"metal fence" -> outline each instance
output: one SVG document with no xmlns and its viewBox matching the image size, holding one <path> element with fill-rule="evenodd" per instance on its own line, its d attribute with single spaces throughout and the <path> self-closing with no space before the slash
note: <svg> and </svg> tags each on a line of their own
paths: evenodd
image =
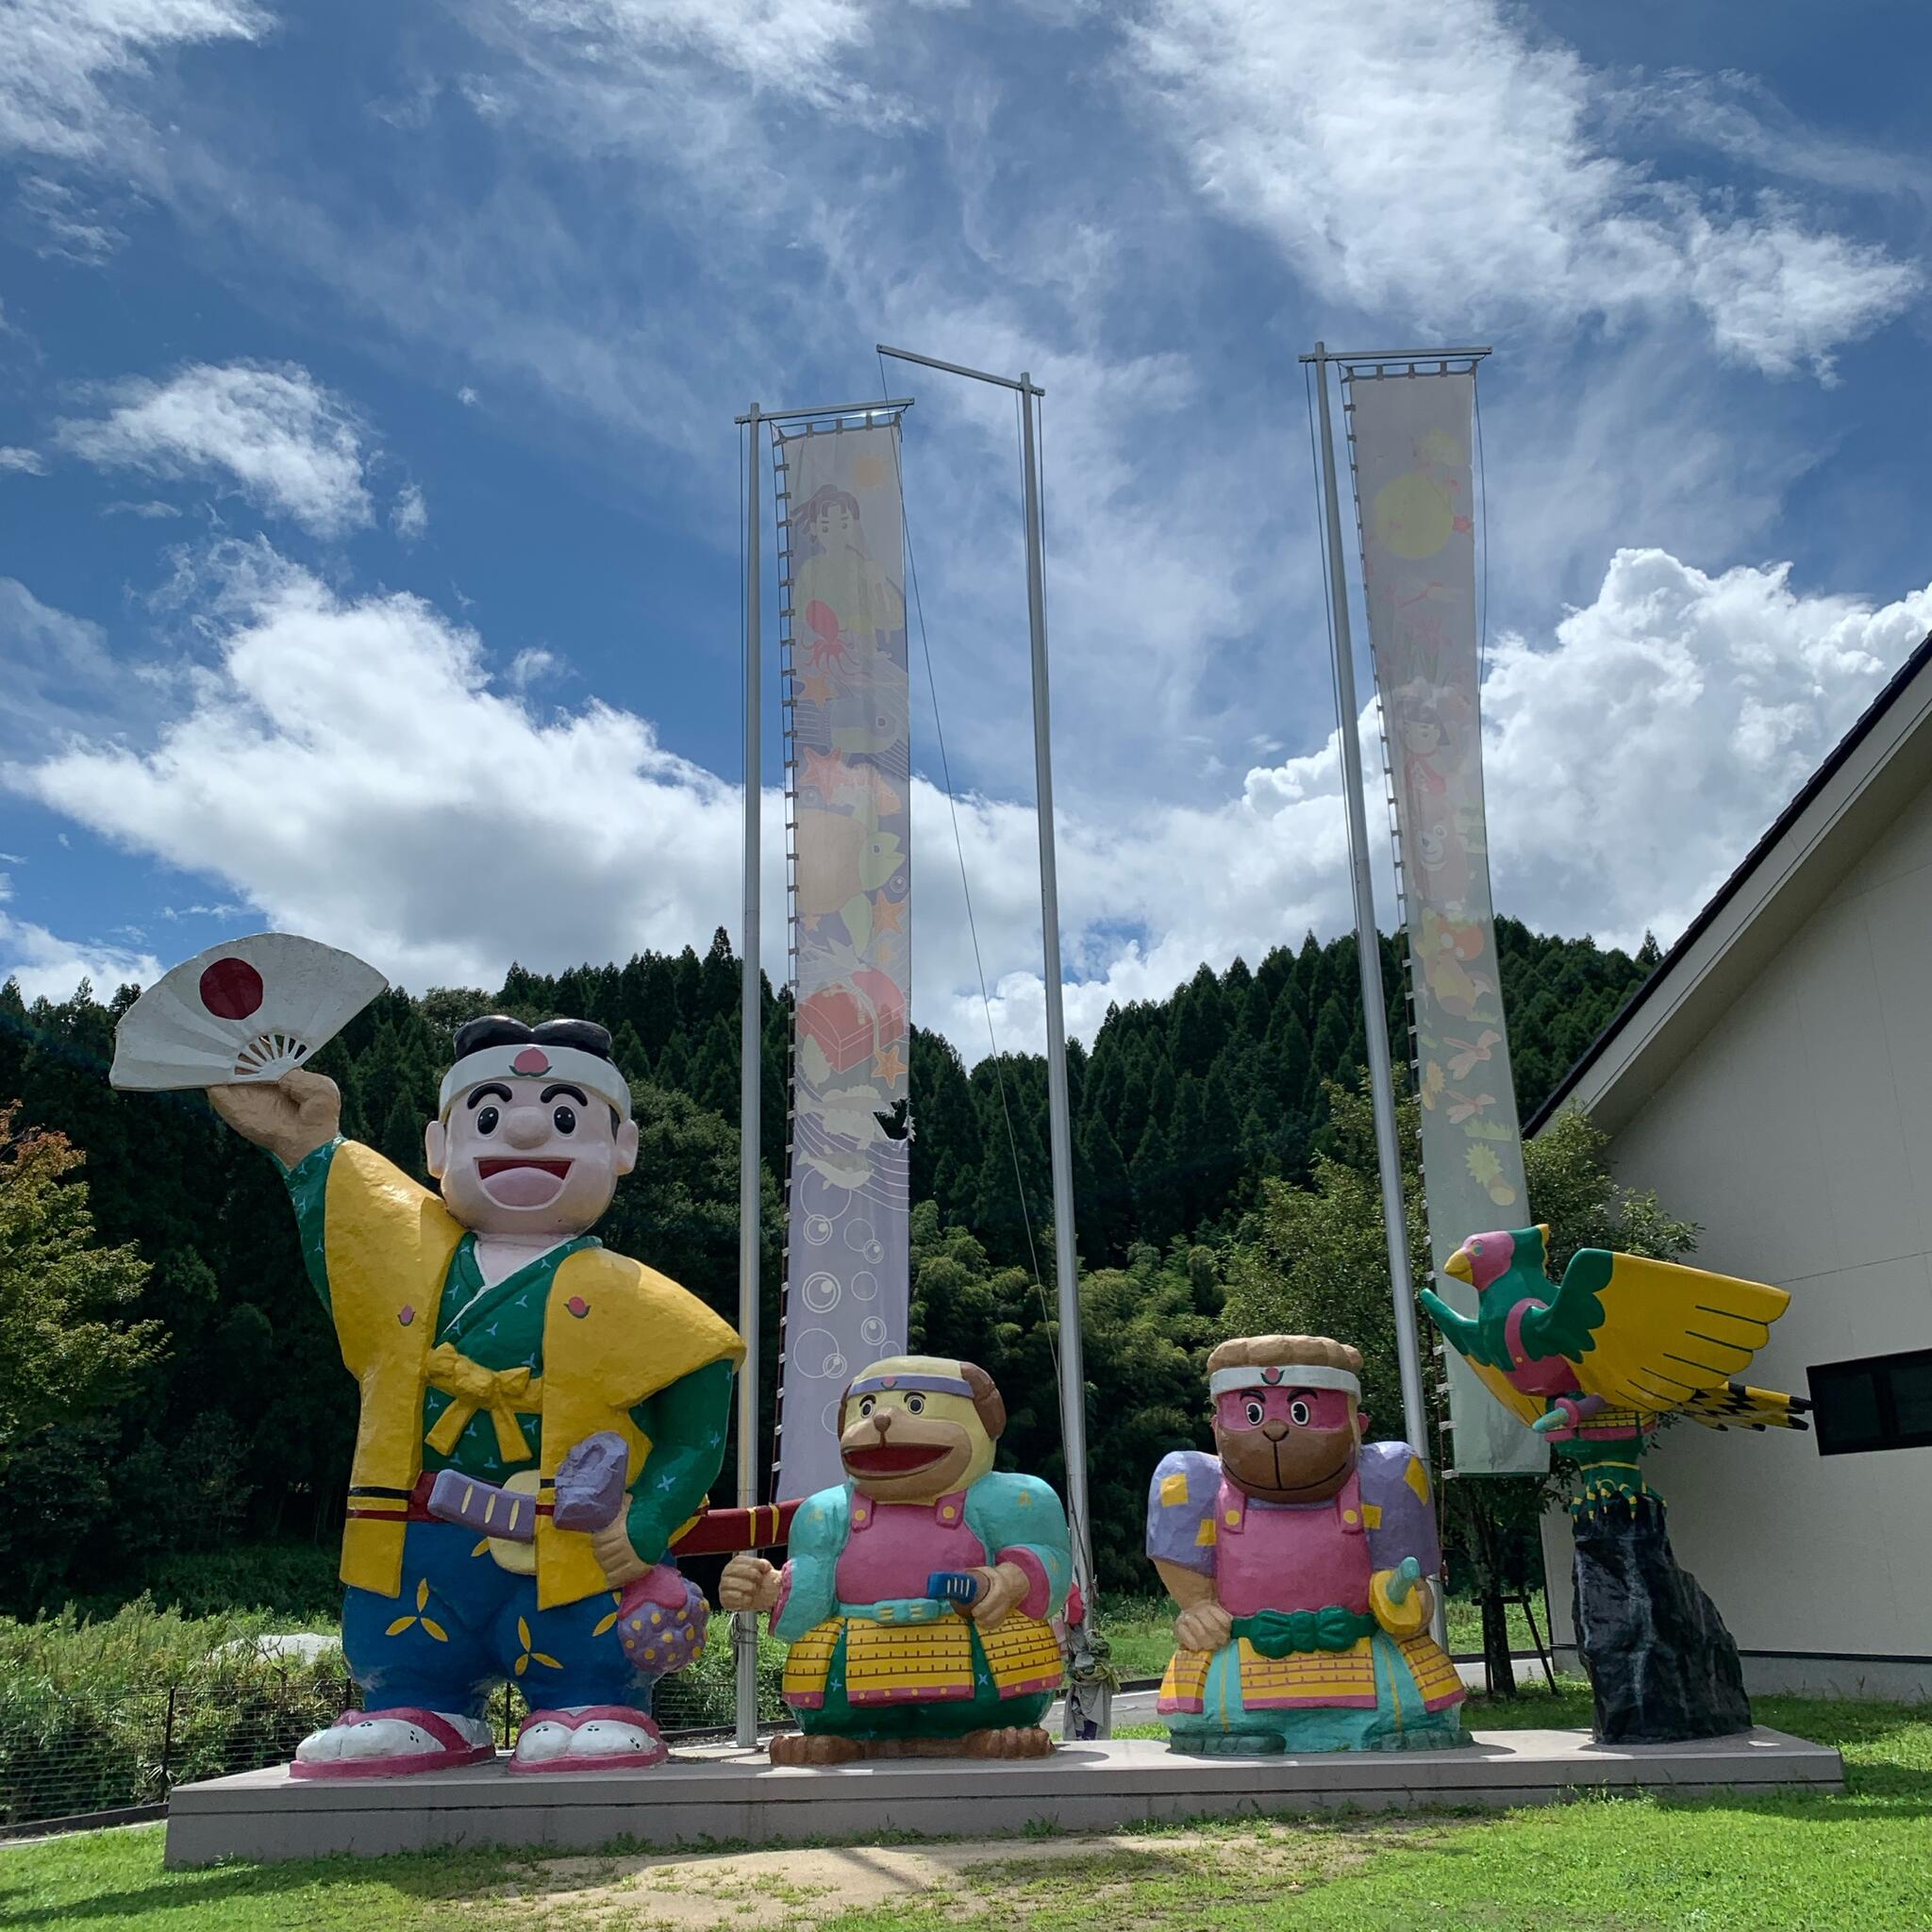
<svg viewBox="0 0 1932 1932">
<path fill-rule="evenodd" d="M 0 1837 L 53 1828 L 58 1822 L 118 1823 L 118 1814 L 154 1815 L 175 1785 L 288 1762 L 301 1739 L 361 1702 L 348 1678 L 293 1669 L 232 1682 L 160 1685 L 95 1702 L 63 1698 L 29 1717 L 0 1718 Z M 653 1712 L 668 1738 L 691 1737 L 729 1728 L 733 1715 L 728 1645 L 714 1645 L 689 1670 L 658 1683 Z M 508 1684 L 491 1700 L 491 1717 L 504 1749 L 511 1746 L 527 1707 L 515 1687 Z M 767 1723 L 779 1718 L 776 1647 L 761 1646 L 760 1716 Z"/>
</svg>

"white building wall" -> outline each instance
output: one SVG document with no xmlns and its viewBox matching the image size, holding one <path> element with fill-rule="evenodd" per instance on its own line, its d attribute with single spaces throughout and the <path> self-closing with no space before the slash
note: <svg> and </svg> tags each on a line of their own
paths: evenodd
<svg viewBox="0 0 1932 1932">
<path fill-rule="evenodd" d="M 1793 1299 L 1747 1379 L 1805 1395 L 1807 1365 L 1932 1347 L 1932 785 L 1927 785 L 1613 1141 L 1609 1154 L 1620 1182 L 1657 1189 L 1665 1208 L 1702 1223 L 1698 1264 L 1789 1288 Z M 1752 1687 L 1932 1696 L 1932 1448 L 1820 1457 L 1810 1434 L 1713 1432 L 1684 1423 L 1668 1429 L 1646 1467 L 1668 1502 L 1675 1554 L 1707 1589 L 1740 1647 Z M 1557 1642 L 1572 1643 L 1568 1521 L 1546 1522 L 1544 1541 Z"/>
</svg>

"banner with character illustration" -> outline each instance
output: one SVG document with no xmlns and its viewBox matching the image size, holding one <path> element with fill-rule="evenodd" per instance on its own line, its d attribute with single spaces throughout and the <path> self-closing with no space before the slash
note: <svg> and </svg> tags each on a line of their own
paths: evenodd
<svg viewBox="0 0 1932 1932">
<path fill-rule="evenodd" d="M 1524 1224 L 1528 1208 L 1496 952 L 1486 842 L 1479 709 L 1474 525 L 1471 461 L 1474 374 L 1464 371 L 1432 375 L 1353 375 L 1346 386 L 1371 640 L 1392 779 L 1404 874 L 1422 1111 L 1422 1153 L 1436 1292 L 1473 1315 L 1474 1292 L 1439 1270 L 1471 1233 Z M 1453 1438 L 1449 1463 L 1460 1475 L 1536 1473 L 1547 1467 L 1547 1448 L 1488 1396 L 1461 1357 L 1447 1356 Z"/>
<path fill-rule="evenodd" d="M 788 777 L 794 831 L 791 908 L 795 972 L 791 1186 L 777 1495 L 800 1497 L 843 1480 L 837 1441 L 838 1400 L 856 1367 L 906 1350 L 909 1282 L 909 708 L 897 423 L 791 436 L 779 443 L 790 643 Z"/>
</svg>

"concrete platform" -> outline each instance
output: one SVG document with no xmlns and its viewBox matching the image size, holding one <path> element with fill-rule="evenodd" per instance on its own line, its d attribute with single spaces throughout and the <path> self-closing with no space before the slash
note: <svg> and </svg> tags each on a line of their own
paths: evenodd
<svg viewBox="0 0 1932 1932">
<path fill-rule="evenodd" d="M 888 1829 L 935 1836 L 997 1837 L 1039 1822 L 1076 1831 L 1112 1829 L 1129 1822 L 1334 1808 L 1500 1807 L 1552 1801 L 1591 1790 L 1650 1788 L 1687 1793 L 1794 1788 L 1822 1793 L 1842 1790 L 1843 1766 L 1838 1751 L 1762 1727 L 1726 1739 L 1654 1746 L 1599 1747 L 1581 1730 L 1482 1731 L 1462 1750 L 1408 1754 L 1350 1754 L 1235 1760 L 1178 1757 L 1161 1740 L 1133 1740 L 1063 1747 L 1051 1758 L 1005 1764 L 907 1759 L 827 1770 L 774 1770 L 759 1754 L 721 1747 L 690 1752 L 647 1774 L 510 1776 L 503 1762 L 408 1779 L 296 1783 L 280 1768 L 176 1788 L 171 1798 L 165 1854 L 169 1866 L 201 1865 L 226 1857 L 269 1861 L 338 1853 L 370 1856 L 439 1846 L 515 1845 L 587 1851 L 619 1840 L 663 1848 L 727 1840 L 756 1845 L 808 1840 L 864 1840 Z"/>
</svg>

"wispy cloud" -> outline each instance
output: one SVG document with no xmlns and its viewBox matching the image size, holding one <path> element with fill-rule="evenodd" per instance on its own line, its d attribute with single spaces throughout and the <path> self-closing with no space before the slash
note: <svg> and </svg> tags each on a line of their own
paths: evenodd
<svg viewBox="0 0 1932 1932">
<path fill-rule="evenodd" d="M 854 71 L 849 58 L 873 39 L 872 19 L 883 8 L 865 0 L 489 0 L 475 9 L 495 32 L 575 84 L 592 89 L 616 108 L 625 98 L 688 86 L 691 68 L 723 68 L 761 94 L 792 97 L 827 113 L 876 117 L 904 111 Z"/>
<path fill-rule="evenodd" d="M 158 521 L 177 518 L 183 514 L 178 507 L 158 499 L 117 500 L 102 505 L 101 514 L 105 516 L 127 515 L 144 521 Z"/>
<path fill-rule="evenodd" d="M 254 502 L 325 537 L 369 525 L 374 509 L 364 479 L 364 428 L 353 410 L 299 365 L 191 364 L 162 382 L 131 376 L 105 390 L 106 414 L 60 422 L 55 435 L 60 447 L 103 469 L 131 469 L 162 478 L 223 475 Z"/>
<path fill-rule="evenodd" d="M 425 497 L 420 486 L 411 482 L 404 485 L 398 493 L 391 512 L 390 526 L 398 539 L 407 543 L 414 543 L 426 532 L 429 520 Z"/>
<path fill-rule="evenodd" d="M 96 267 L 109 259 L 126 242 L 126 233 L 94 198 L 69 183 L 34 175 L 23 182 L 14 199 L 25 223 L 35 252 L 43 258 L 68 260 Z"/>
<path fill-rule="evenodd" d="M 48 465 L 44 457 L 30 447 L 0 445 L 0 471 L 40 476 L 47 475 Z"/>
<path fill-rule="evenodd" d="M 157 61 L 185 47 L 225 41 L 258 39 L 271 25 L 269 13 L 250 0 L 10 0 L 5 60 L 0 60 L 0 150 L 11 149 L 71 160 L 95 161 L 146 135 L 145 122 L 129 100 L 130 84 L 146 78 Z"/>
<path fill-rule="evenodd" d="M 1133 62 L 1202 192 L 1232 219 L 1268 235 L 1315 290 L 1368 311 L 1408 311 L 1429 331 L 1518 319 L 1545 329 L 1690 311 L 1701 317 L 1719 351 L 1771 375 L 1830 370 L 1832 351 L 1898 314 L 1922 286 L 1918 270 L 1877 246 L 1809 220 L 1793 201 L 1770 193 L 1741 200 L 1623 159 L 1598 138 L 1597 116 L 1622 91 L 1567 47 L 1539 37 L 1491 0 L 1409 0 L 1374 10 L 1341 0 L 1261 8 L 1239 0 L 1158 0 L 1128 34 Z"/>
</svg>

